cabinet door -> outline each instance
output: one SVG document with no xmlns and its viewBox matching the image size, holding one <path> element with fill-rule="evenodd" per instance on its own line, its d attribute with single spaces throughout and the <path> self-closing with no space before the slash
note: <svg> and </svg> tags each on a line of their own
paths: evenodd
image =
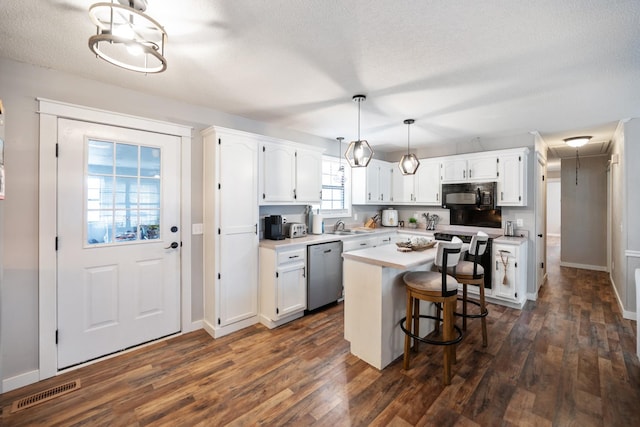
<svg viewBox="0 0 640 427">
<path fill-rule="evenodd" d="M 346 171 L 351 170 L 352 204 L 359 205 L 365 204 L 369 202 L 369 195 L 367 189 L 367 173 L 366 168 L 350 168 L 347 164 Z"/>
<path fill-rule="evenodd" d="M 295 263 L 293 264 L 278 268 L 277 289 L 277 298 L 276 317 L 281 318 L 293 313 L 306 309 L 306 281 L 305 270 L 306 268 L 304 263 Z"/>
<path fill-rule="evenodd" d="M 467 172 L 467 163 L 466 159 L 451 159 L 442 161 L 442 171 L 441 178 L 442 182 L 451 182 L 462 181 L 468 179 Z"/>
<path fill-rule="evenodd" d="M 366 199 L 367 203 L 376 203 L 380 202 L 380 189 L 379 182 L 380 170 L 380 166 L 379 161 L 371 160 L 367 168 L 365 168 L 366 172 Z"/>
<path fill-rule="evenodd" d="M 322 157 L 321 153 L 302 150 L 298 150 L 296 156 L 296 184 L 294 197 L 296 202 L 301 203 L 319 203 L 321 198 L 322 184 Z"/>
<path fill-rule="evenodd" d="M 414 201 L 420 204 L 436 205 L 440 205 L 440 162 L 436 161 L 420 160 L 421 163 L 415 176 L 415 191 Z"/>
<path fill-rule="evenodd" d="M 388 162 L 381 162 L 379 166 L 379 200 L 382 202 L 390 202 L 392 199 L 392 164 Z"/>
<path fill-rule="evenodd" d="M 218 325 L 223 326 L 257 315 L 258 281 L 258 248 L 259 240 L 257 232 L 258 211 L 257 200 L 257 189 L 258 145 L 255 140 L 234 135 L 221 135 L 219 149 L 219 188 L 213 191 L 219 191 L 219 202 L 217 207 L 219 215 L 219 247 L 218 251 L 219 268 L 217 280 L 219 284 L 220 296 L 218 307 Z M 213 239 L 213 235 L 206 238 Z"/>
<path fill-rule="evenodd" d="M 260 164 L 261 170 L 261 196 L 260 203 L 265 204 L 273 202 L 294 202 L 295 174 L 295 159 L 296 151 L 291 147 L 279 144 L 261 143 L 261 160 Z"/>
<path fill-rule="evenodd" d="M 493 280 L 493 287 L 492 292 L 494 296 L 513 300 L 517 300 L 517 291 L 518 287 L 516 282 L 517 278 L 516 272 L 517 252 L 518 248 L 516 246 L 504 245 L 494 245 L 494 251 L 495 273 Z"/>
<path fill-rule="evenodd" d="M 400 173 L 398 169 L 393 169 L 392 174 L 392 201 L 396 204 L 400 204 L 404 203 L 409 202 L 411 198 L 412 190 L 408 193 L 405 191 L 407 190 L 406 185 L 408 182 L 407 178 L 411 176 L 405 176 Z M 411 180 L 411 186 L 413 186 L 413 180 Z"/>
<path fill-rule="evenodd" d="M 467 178 L 471 180 L 496 180 L 498 176 L 498 160 L 497 156 L 491 156 L 487 157 L 472 157 L 467 160 L 467 165 L 468 169 L 467 174 Z"/>
<path fill-rule="evenodd" d="M 526 206 L 526 197 L 524 197 L 524 182 L 523 159 L 522 155 L 518 154 L 512 154 L 508 155 L 504 155 L 500 157 L 499 166 L 498 195 L 498 205 L 503 206 Z"/>
</svg>

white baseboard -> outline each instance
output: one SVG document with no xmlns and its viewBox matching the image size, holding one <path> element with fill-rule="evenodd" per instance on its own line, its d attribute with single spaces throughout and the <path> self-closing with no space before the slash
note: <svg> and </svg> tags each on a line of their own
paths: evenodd
<svg viewBox="0 0 640 427">
<path fill-rule="evenodd" d="M 203 322 L 203 327 L 207 333 L 215 339 L 229 334 L 240 330 L 258 323 L 258 315 L 243 320 L 232 324 L 224 326 L 219 326 L 213 325 L 205 320 Z"/>
<path fill-rule="evenodd" d="M 0 392 L 4 393 L 24 386 L 38 382 L 40 379 L 40 375 L 39 370 L 35 370 L 25 373 L 9 378 L 2 380 L 2 388 Z"/>
<path fill-rule="evenodd" d="M 181 332 L 185 333 L 192 332 L 201 329 L 203 329 L 203 320 L 198 320 L 200 321 L 195 321 L 188 325 L 188 328 L 184 328 L 186 329 Z"/>
<path fill-rule="evenodd" d="M 547 236 L 550 237 L 559 237 L 562 235 L 558 233 L 556 233 L 558 234 L 554 233 L 547 233 Z"/>
<path fill-rule="evenodd" d="M 575 268 L 582 269 L 590 270 L 607 272 L 608 270 L 606 266 L 599 266 L 583 264 L 573 263 L 564 262 L 560 262 L 560 266 L 565 267 Z"/>
<path fill-rule="evenodd" d="M 609 278 L 619 307 L 621 311 L 623 318 L 630 320 L 638 320 L 637 312 L 633 312 L 625 309 L 619 294 L 612 276 L 610 274 Z M 640 357 L 640 353 L 638 356 Z"/>
</svg>

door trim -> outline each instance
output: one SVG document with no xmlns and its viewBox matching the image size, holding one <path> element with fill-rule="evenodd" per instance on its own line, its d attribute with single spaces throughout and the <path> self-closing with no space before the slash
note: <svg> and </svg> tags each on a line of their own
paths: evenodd
<svg viewBox="0 0 640 427">
<path fill-rule="evenodd" d="M 181 312 L 181 329 L 183 333 L 196 329 L 191 319 L 191 154 L 192 128 L 186 126 L 112 112 L 40 98 L 36 98 L 39 104 L 40 127 L 39 134 L 39 217 L 38 222 L 39 254 L 39 379 L 42 380 L 57 375 L 57 346 L 55 340 L 57 324 L 57 269 L 55 243 L 57 224 L 57 168 L 56 151 L 58 119 L 64 118 L 177 136 L 181 138 L 181 171 L 181 199 L 180 220 L 182 243 L 180 264 L 181 274 L 180 308 Z"/>
</svg>

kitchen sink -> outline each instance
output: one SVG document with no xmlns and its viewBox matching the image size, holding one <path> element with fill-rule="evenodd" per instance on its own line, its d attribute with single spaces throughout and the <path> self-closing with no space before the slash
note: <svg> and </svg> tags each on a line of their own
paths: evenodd
<svg viewBox="0 0 640 427">
<path fill-rule="evenodd" d="M 325 234 L 342 235 L 347 235 L 364 234 L 371 233 L 368 231 L 363 230 L 343 229 L 345 230 L 331 231 L 330 231 Z"/>
</svg>

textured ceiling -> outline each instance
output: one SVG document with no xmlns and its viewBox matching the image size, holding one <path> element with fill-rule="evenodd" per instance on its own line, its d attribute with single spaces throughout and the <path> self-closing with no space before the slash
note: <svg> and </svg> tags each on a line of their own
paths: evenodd
<svg viewBox="0 0 640 427">
<path fill-rule="evenodd" d="M 166 51 L 168 70 L 160 75 L 144 75 L 122 70 L 94 57 L 88 49 L 87 38 L 95 32 L 87 13 L 92 0 L 3 0 L 0 6 L 0 56 L 199 105 L 331 139 L 343 135 L 347 141 L 357 137 L 357 104 L 350 100 L 355 93 L 368 95 L 361 112 L 361 136 L 382 152 L 406 148 L 406 118 L 417 119 L 411 130 L 411 146 L 516 135 L 537 130 L 551 146 L 562 145 L 562 138 L 588 133 L 599 150 L 610 140 L 618 119 L 640 116 L 640 2 L 605 0 L 469 1 L 403 0 L 185 0 L 181 1 L 149 0 L 148 14 L 164 25 L 169 37 Z M 560 147 L 551 154 L 563 155 Z"/>
</svg>

